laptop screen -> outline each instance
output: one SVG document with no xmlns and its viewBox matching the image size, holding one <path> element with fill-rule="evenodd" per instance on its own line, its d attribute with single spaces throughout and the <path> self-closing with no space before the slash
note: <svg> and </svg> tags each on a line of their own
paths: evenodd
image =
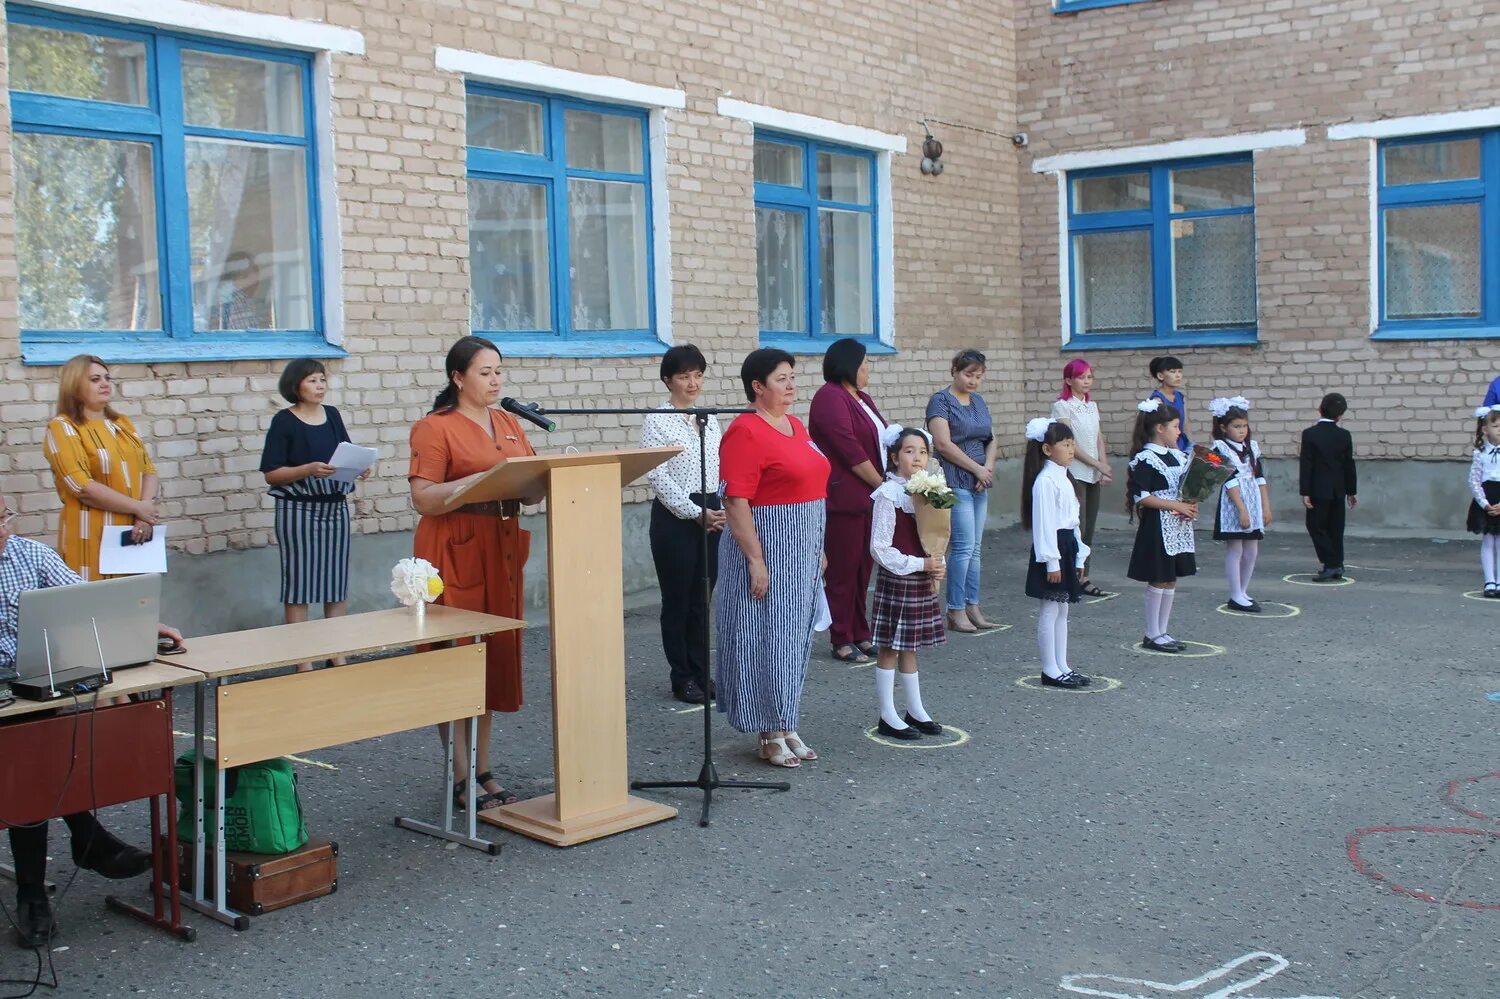
<svg viewBox="0 0 1500 999">
<path fill-rule="evenodd" d="M 52 672 L 82 668 L 110 670 L 147 663 L 155 658 L 159 615 L 161 575 L 148 574 L 25 591 L 19 597 L 16 671 L 20 680 L 44 679 Z"/>
</svg>

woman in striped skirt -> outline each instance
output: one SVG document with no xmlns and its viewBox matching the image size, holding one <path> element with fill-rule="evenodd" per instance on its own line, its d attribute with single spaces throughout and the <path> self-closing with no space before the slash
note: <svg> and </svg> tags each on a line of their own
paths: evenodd
<svg viewBox="0 0 1500 999">
<path fill-rule="evenodd" d="M 725 432 L 720 444 L 720 465 L 728 530 L 720 543 L 718 588 L 716 594 L 717 704 L 737 730 L 759 732 L 760 757 L 775 767 L 795 767 L 818 756 L 797 734 L 802 689 L 811 650 L 813 626 L 826 560 L 823 556 L 826 488 L 830 465 L 801 422 L 788 412 L 796 397 L 793 356 L 784 351 L 767 348 L 750 352 L 742 366 L 741 379 L 756 412 L 739 415 Z"/>
<path fill-rule="evenodd" d="M 310 604 L 322 603 L 325 617 L 340 617 L 347 611 L 350 538 L 350 518 L 347 500 L 354 483 L 333 481 L 334 466 L 329 463 L 339 444 L 350 439 L 337 408 L 322 404 L 327 392 L 327 376 L 322 363 L 312 359 L 296 359 L 288 364 L 277 385 L 282 396 L 293 405 L 273 417 L 266 439 L 260 466 L 275 501 L 275 532 L 281 556 L 281 597 L 287 624 L 308 620 Z M 299 671 L 311 670 L 311 664 L 300 664 Z"/>
</svg>

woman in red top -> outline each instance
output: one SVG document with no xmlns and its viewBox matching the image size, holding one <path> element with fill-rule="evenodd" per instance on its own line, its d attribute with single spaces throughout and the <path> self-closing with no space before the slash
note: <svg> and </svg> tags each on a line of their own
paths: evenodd
<svg viewBox="0 0 1500 999">
<path fill-rule="evenodd" d="M 886 457 L 878 439 L 886 423 L 866 389 L 871 366 L 864 343 L 845 337 L 830 344 L 823 362 L 824 385 L 814 394 L 809 411 L 809 432 L 832 465 L 827 491 L 825 551 L 828 561 L 826 588 L 832 622 L 829 632 L 834 659 L 853 664 L 868 664 L 875 653 L 866 601 L 874 565 L 869 546 L 872 522 L 872 492 L 884 482 Z"/>
<path fill-rule="evenodd" d="M 767 348 L 750 352 L 741 368 L 742 383 L 756 411 L 737 417 L 723 435 L 719 450 L 728 530 L 721 541 L 715 624 L 717 636 L 717 703 L 736 730 L 759 732 L 761 758 L 776 767 L 795 767 L 818 756 L 797 734 L 800 700 L 809 658 L 823 570 L 824 502 L 830 465 L 800 422 L 788 412 L 796 397 L 794 358 L 785 351 Z"/>
<path fill-rule="evenodd" d="M 412 427 L 409 481 L 413 506 L 421 516 L 415 534 L 413 554 L 434 564 L 445 585 L 440 604 L 512 618 L 522 618 L 523 568 L 529 553 L 529 532 L 520 529 L 518 501 L 451 505 L 452 494 L 507 458 L 535 454 L 517 419 L 492 407 L 501 392 L 501 354 L 492 342 L 468 335 L 455 343 L 446 357 L 447 387 L 438 395 L 432 412 Z M 491 711 L 517 712 L 522 703 L 520 630 L 487 636 L 486 711 L 478 721 L 477 778 L 481 791 L 476 805 L 480 810 L 516 801 L 490 774 Z M 460 808 L 466 803 L 467 729 L 461 726 L 455 731 L 454 800 Z M 542 497 L 527 497 L 524 503 L 539 503 Z M 438 728 L 446 742 L 446 725 Z"/>
</svg>

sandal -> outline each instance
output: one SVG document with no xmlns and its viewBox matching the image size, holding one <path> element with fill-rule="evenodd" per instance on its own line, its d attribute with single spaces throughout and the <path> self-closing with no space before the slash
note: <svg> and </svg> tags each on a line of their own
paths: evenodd
<svg viewBox="0 0 1500 999">
<path fill-rule="evenodd" d="M 499 791 L 481 793 L 476 802 L 478 811 L 515 803 L 520 799 L 502 786 Z M 466 780 L 460 780 L 453 783 L 453 803 L 456 810 L 463 811 L 468 807 L 465 800 Z M 496 780 L 490 770 L 476 775 L 476 783 L 482 791 L 484 784 Z"/>
<path fill-rule="evenodd" d="M 798 768 L 801 764 L 801 759 L 791 751 L 786 742 L 786 737 L 772 737 L 762 734 L 759 738 L 759 752 L 760 758 L 773 766 L 785 768 Z"/>
<path fill-rule="evenodd" d="M 846 663 L 861 665 L 871 663 L 871 659 L 856 646 L 852 644 L 846 644 L 832 648 L 831 654 L 834 659 Z"/>
<path fill-rule="evenodd" d="M 868 657 L 873 658 L 877 655 L 877 648 L 874 642 L 866 639 L 865 641 L 854 643 L 861 653 Z"/>
<path fill-rule="evenodd" d="M 788 733 L 784 738 L 786 744 L 797 757 L 802 760 L 813 761 L 819 758 L 818 753 L 805 743 L 797 732 L 793 731 Z"/>
<path fill-rule="evenodd" d="M 1081 585 L 1081 592 L 1085 595 L 1093 597 L 1097 597 L 1106 595 L 1106 593 L 1090 580 L 1085 580 Z"/>
</svg>

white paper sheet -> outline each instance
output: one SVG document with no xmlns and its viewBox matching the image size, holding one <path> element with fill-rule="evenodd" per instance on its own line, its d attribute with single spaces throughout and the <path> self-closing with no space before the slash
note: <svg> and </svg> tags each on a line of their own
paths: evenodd
<svg viewBox="0 0 1500 999">
<path fill-rule="evenodd" d="M 819 589 L 813 626 L 813 632 L 820 632 L 828 630 L 832 625 L 831 610 L 826 595 L 826 591 L 821 585 Z"/>
<path fill-rule="evenodd" d="M 167 534 L 167 525 L 159 524 L 154 527 L 152 539 L 144 544 L 128 545 L 122 542 L 131 532 L 133 528 L 126 526 L 106 526 L 101 540 L 99 563 L 99 572 L 104 575 L 125 575 L 167 572 L 166 544 Z"/>
<path fill-rule="evenodd" d="M 368 469 L 372 467 L 378 458 L 378 449 L 359 446 L 348 442 L 340 442 L 330 462 L 337 470 L 328 478 L 332 481 L 342 483 L 352 483 Z"/>
</svg>

